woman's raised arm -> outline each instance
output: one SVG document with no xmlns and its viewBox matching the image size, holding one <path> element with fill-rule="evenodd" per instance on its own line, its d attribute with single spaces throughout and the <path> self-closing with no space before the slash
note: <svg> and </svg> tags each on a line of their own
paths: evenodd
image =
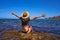
<svg viewBox="0 0 60 40">
<path fill-rule="evenodd" d="M 19 18 L 21 17 L 19 16 L 13 12 L 10 13 Z"/>
<path fill-rule="evenodd" d="M 35 16 L 34 18 L 30 18 L 30 20 L 34 20 L 38 18 L 45 17 L 45 14 L 40 15 L 42 16 Z"/>
</svg>

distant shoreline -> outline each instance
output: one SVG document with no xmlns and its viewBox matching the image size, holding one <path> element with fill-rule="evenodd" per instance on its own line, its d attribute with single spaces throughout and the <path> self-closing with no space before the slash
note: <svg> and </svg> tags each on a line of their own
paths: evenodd
<svg viewBox="0 0 60 40">
<path fill-rule="evenodd" d="M 47 18 L 44 19 L 53 20 L 60 20 L 60 14 L 59 16 L 55 16 Z"/>
</svg>

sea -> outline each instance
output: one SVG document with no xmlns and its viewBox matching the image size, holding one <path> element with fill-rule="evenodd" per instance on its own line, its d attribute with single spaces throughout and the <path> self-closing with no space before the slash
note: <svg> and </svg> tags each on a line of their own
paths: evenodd
<svg viewBox="0 0 60 40">
<path fill-rule="evenodd" d="M 32 26 L 33 30 L 33 31 L 38 32 L 42 32 L 51 34 L 60 36 L 60 20 L 55 20 L 43 19 L 35 19 L 37 20 L 29 21 L 28 25 L 31 26 Z M 0 34 L 1 36 L 4 32 L 9 31 L 17 31 L 18 32 L 22 30 L 21 20 L 19 19 L 0 19 Z"/>
</svg>

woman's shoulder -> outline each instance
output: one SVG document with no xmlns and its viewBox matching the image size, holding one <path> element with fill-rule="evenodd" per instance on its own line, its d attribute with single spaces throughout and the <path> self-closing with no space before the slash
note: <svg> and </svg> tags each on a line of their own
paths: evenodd
<svg viewBox="0 0 60 40">
<path fill-rule="evenodd" d="M 22 17 L 18 18 L 21 19 L 22 19 Z"/>
</svg>

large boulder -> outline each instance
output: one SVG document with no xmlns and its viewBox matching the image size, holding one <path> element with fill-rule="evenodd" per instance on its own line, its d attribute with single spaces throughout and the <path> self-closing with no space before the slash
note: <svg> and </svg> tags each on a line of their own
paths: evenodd
<svg viewBox="0 0 60 40">
<path fill-rule="evenodd" d="M 36 32 L 32 32 L 28 34 L 20 32 L 13 32 L 9 31 L 11 32 L 5 32 L 1 35 L 0 36 L 0 40 L 60 40 L 60 37 L 49 34 L 41 32 L 40 33 Z"/>
</svg>

